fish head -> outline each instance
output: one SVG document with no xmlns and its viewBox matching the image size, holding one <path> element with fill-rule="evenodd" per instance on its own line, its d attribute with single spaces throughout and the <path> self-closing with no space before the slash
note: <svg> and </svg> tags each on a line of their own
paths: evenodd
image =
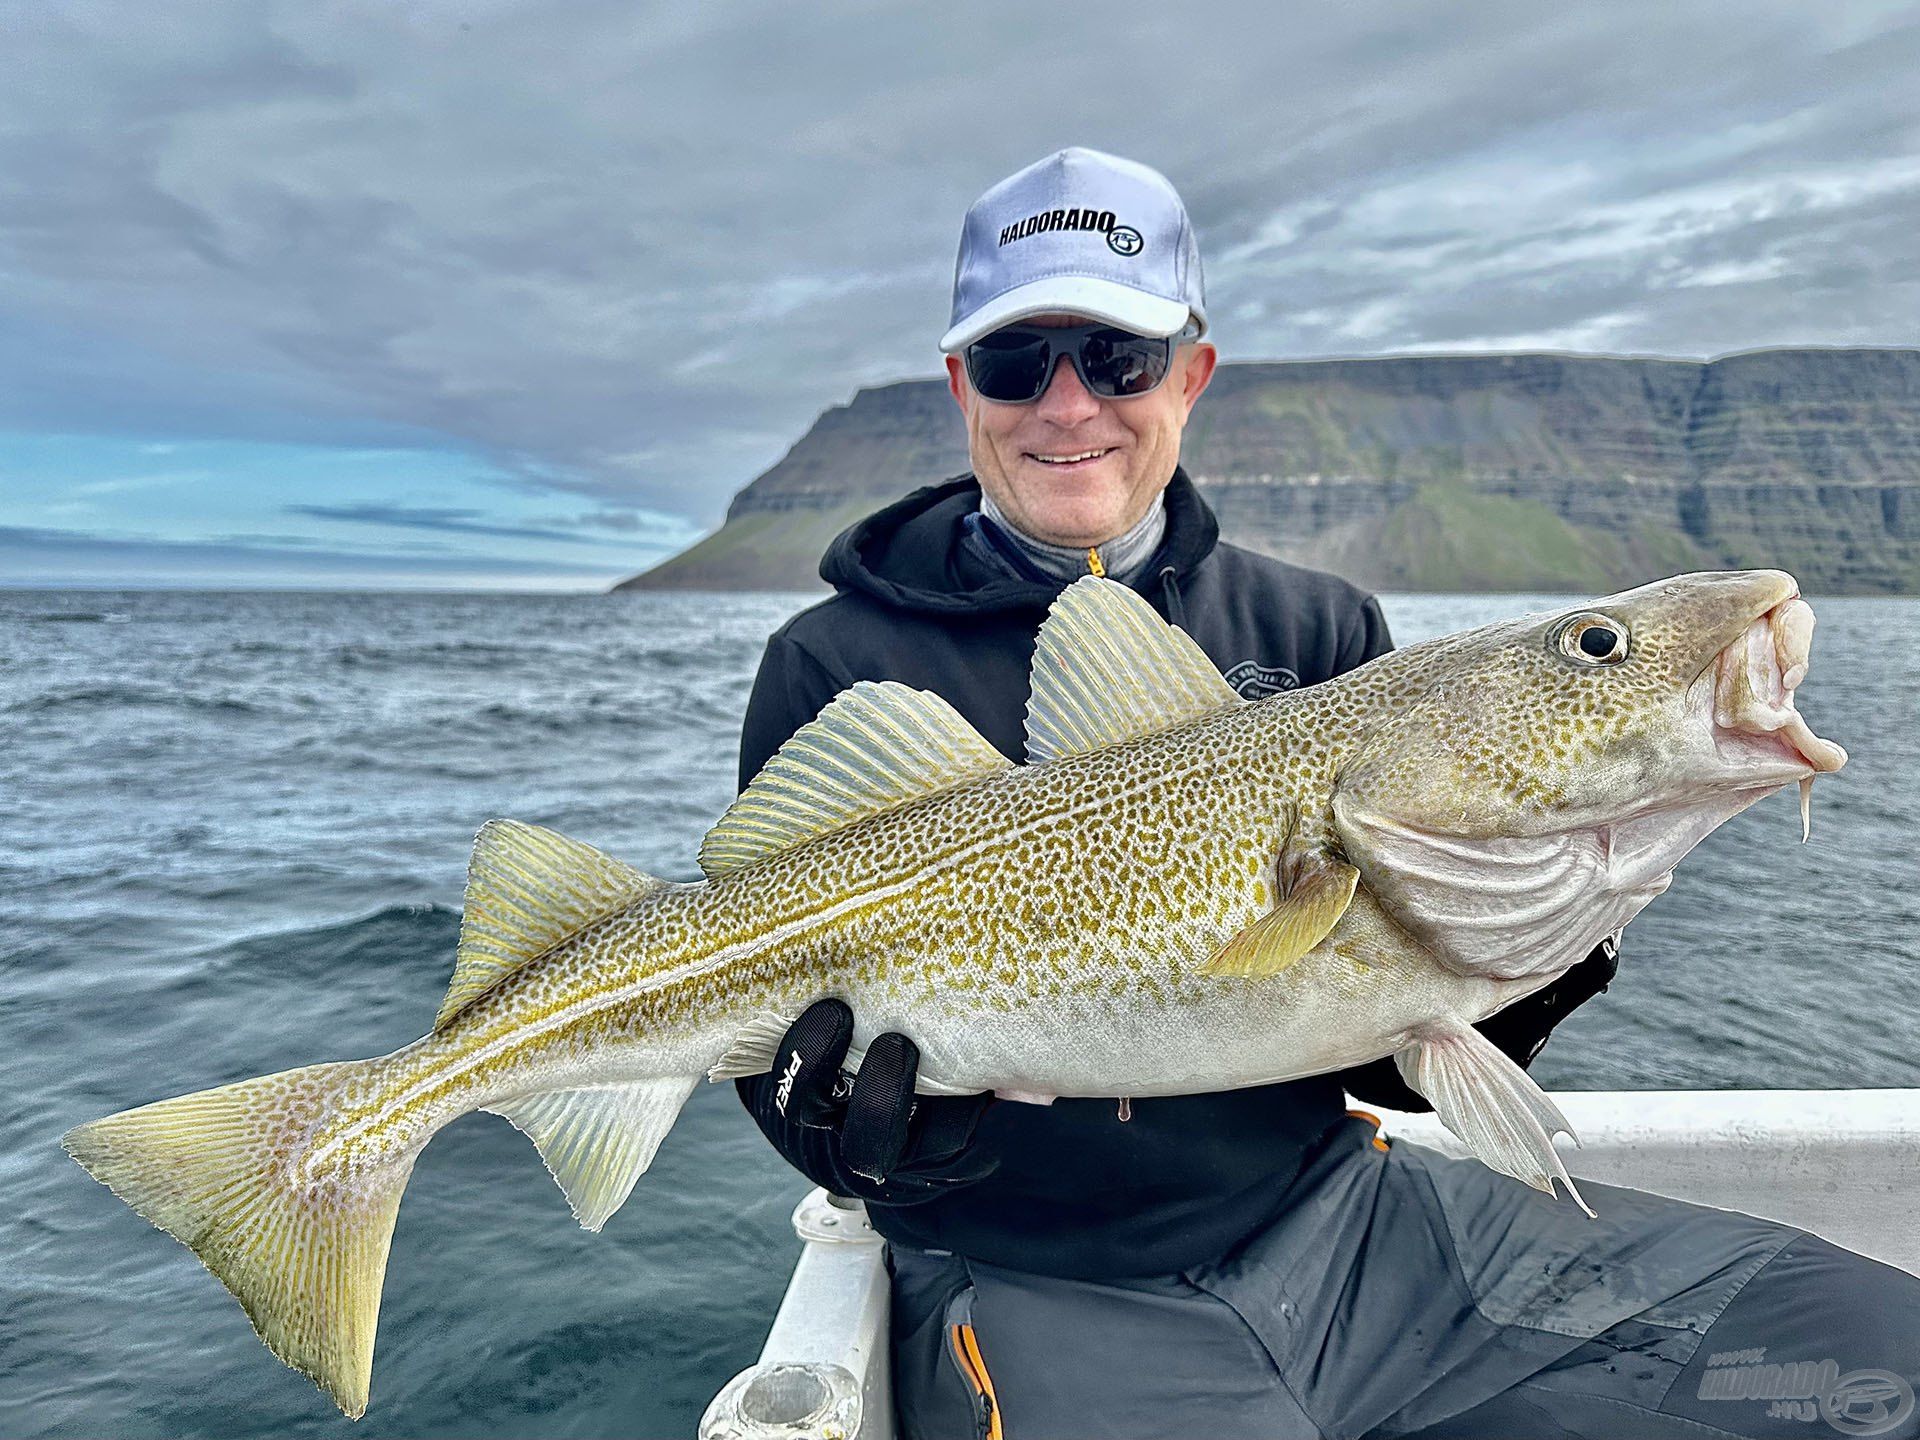
<svg viewBox="0 0 1920 1440">
<path fill-rule="evenodd" d="M 1811 731 L 1794 702 L 1808 669 L 1813 616 L 1790 574 L 1760 570 L 1681 575 L 1545 615 L 1530 616 L 1407 649 L 1399 694 L 1335 781 L 1336 829 L 1367 883 L 1412 930 L 1452 953 L 1458 967 L 1512 975 L 1526 966 L 1568 963 L 1567 948 L 1614 930 L 1668 884 L 1673 864 L 1712 829 L 1765 795 L 1844 766 L 1845 750 Z M 1555 908 L 1595 917 L 1548 943 Z"/>
<path fill-rule="evenodd" d="M 1785 571 L 1762 570 L 1681 575 L 1555 612 L 1489 626 L 1410 649 L 1405 703 L 1375 731 L 1343 781 L 1349 790 L 1364 784 L 1375 806 L 1460 837 L 1550 834 L 1720 792 L 1764 791 L 1842 768 L 1846 751 L 1813 733 L 1795 706 L 1796 691 L 1807 674 L 1814 615 Z"/>
</svg>

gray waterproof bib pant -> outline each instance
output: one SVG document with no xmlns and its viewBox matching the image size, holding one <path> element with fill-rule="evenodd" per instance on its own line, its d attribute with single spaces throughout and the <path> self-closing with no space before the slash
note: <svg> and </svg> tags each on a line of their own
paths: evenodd
<svg viewBox="0 0 1920 1440">
<path fill-rule="evenodd" d="M 903 1435 L 920 1440 L 989 1435 L 996 1417 L 1007 1440 L 1124 1440 L 1128 1437 L 1519 1437 L 1920 1436 L 1920 1280 L 1786 1225 L 1606 1184 L 1581 1185 L 1597 1219 L 1484 1167 L 1401 1141 L 1381 1150 L 1364 1119 L 1344 1123 L 1301 1179 L 1284 1213 L 1218 1262 L 1172 1275 L 1097 1281 L 1054 1278 L 894 1247 L 894 1379 Z"/>
</svg>

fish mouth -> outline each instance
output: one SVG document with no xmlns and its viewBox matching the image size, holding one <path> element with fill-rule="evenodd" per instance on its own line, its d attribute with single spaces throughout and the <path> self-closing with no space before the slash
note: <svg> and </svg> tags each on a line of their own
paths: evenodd
<svg viewBox="0 0 1920 1440">
<path fill-rule="evenodd" d="M 1703 699 L 1711 708 L 1712 735 L 1717 755 L 1731 768 L 1749 776 L 1757 784 L 1778 784 L 1797 779 L 1809 782 L 1814 774 L 1837 772 L 1848 759 L 1842 746 L 1816 735 L 1795 706 L 1795 693 L 1806 677 L 1815 615 L 1796 591 L 1752 620 L 1718 655 L 1701 678 L 1712 677 L 1710 692 L 1703 687 Z"/>
</svg>

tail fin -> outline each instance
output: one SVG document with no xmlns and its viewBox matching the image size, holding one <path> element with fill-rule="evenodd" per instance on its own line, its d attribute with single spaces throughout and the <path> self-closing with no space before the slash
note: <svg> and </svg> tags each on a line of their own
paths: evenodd
<svg viewBox="0 0 1920 1440">
<path fill-rule="evenodd" d="M 302 1068 L 147 1105 L 79 1126 L 64 1136 L 63 1146 L 87 1170 L 144 1217 L 185 1244 L 242 1304 L 261 1339 L 285 1363 L 314 1379 L 352 1419 L 366 1411 L 379 1303 L 395 1217 L 412 1165 L 412 1154 L 380 1166 L 310 1176 L 301 1164 L 313 1127 L 353 1071 L 370 1062 L 347 1062 Z"/>
</svg>

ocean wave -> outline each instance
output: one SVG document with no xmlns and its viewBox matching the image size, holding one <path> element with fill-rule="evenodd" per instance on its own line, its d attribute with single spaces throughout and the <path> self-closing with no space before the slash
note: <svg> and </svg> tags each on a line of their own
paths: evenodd
<svg viewBox="0 0 1920 1440">
<path fill-rule="evenodd" d="M 238 655 L 307 655 L 312 653 L 314 647 L 308 644 L 273 641 L 239 641 L 228 647 L 230 653 Z"/>
<path fill-rule="evenodd" d="M 18 620 L 30 623 L 51 623 L 82 624 L 86 623 L 119 624 L 131 622 L 132 616 L 129 612 L 107 611 L 48 611 L 8 610 L 0 612 L 0 620 Z"/>
<path fill-rule="evenodd" d="M 535 661 L 548 653 L 546 647 L 460 640 L 428 642 L 414 645 L 356 642 L 335 646 L 329 658 L 341 668 L 387 668 L 391 667 L 472 668 L 503 663 L 523 663 Z"/>
<path fill-rule="evenodd" d="M 671 673 L 689 672 L 728 675 L 744 671 L 750 675 L 766 645 L 763 637 L 720 637 L 704 637 L 699 646 L 690 645 L 678 637 L 652 642 L 626 642 L 607 647 L 594 658 L 594 663 L 605 672 L 637 671 Z"/>
<path fill-rule="evenodd" d="M 447 737 L 460 727 L 451 725 L 433 740 L 433 749 L 421 746 L 418 736 L 395 726 L 382 735 L 357 732 L 349 739 L 335 732 L 299 736 L 286 743 L 272 762 L 281 765 L 314 763 L 317 773 L 344 776 L 382 773 L 408 777 L 413 784 L 438 780 L 479 781 L 526 773 L 526 766 L 509 767 L 497 748 L 483 753 L 448 747 Z"/>
<path fill-rule="evenodd" d="M 28 713 L 68 709 L 103 709 L 117 707 L 148 707 L 237 714 L 265 714 L 266 708 L 254 702 L 231 696 L 204 695 L 173 689 L 116 684 L 106 684 L 51 691 L 29 696 L 4 707 L 6 711 Z"/>
<path fill-rule="evenodd" d="M 458 935 L 459 912 L 435 903 L 398 903 L 347 919 L 314 926 L 258 932 L 222 943 L 209 953 L 196 981 L 203 984 L 219 975 L 260 966 L 270 967 L 276 978 L 338 976 L 346 969 L 374 976 L 385 975 L 395 967 L 424 963 L 449 966 Z"/>
<path fill-rule="evenodd" d="M 592 697 L 568 705 L 547 707 L 524 705 L 505 700 L 486 704 L 465 718 L 465 728 L 472 733 L 490 735 L 500 740 L 510 739 L 514 728 L 533 729 L 552 734 L 570 734 L 603 728 L 632 733 L 663 718 L 629 695 L 612 701 Z"/>
</svg>

